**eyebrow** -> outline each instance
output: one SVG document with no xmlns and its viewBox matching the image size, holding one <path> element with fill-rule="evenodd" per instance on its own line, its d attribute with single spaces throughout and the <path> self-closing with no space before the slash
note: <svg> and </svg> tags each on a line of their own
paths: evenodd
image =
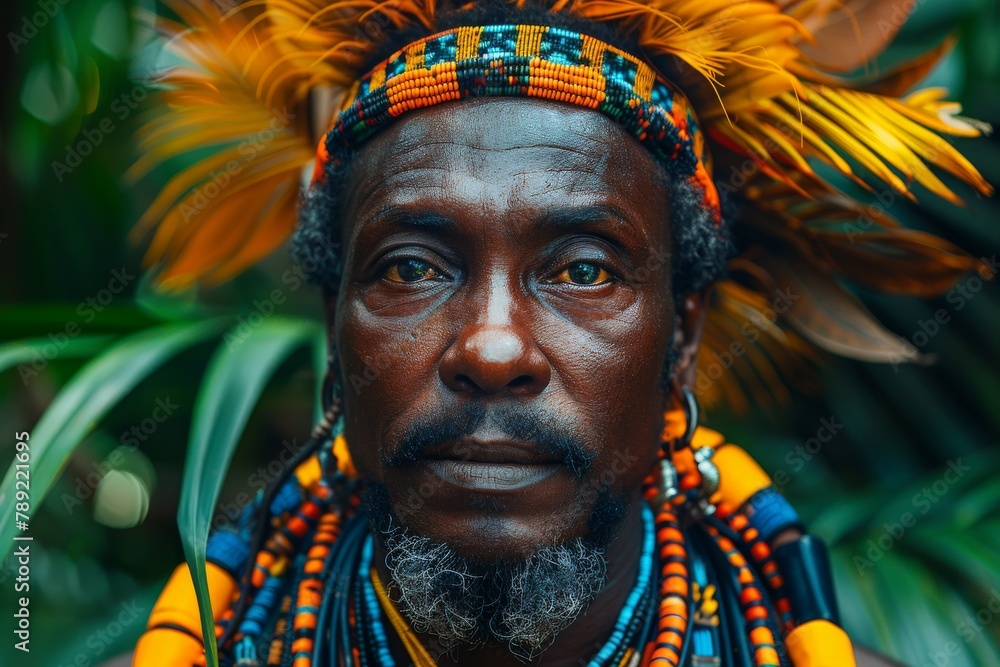
<svg viewBox="0 0 1000 667">
<path fill-rule="evenodd" d="M 402 206 L 393 205 L 382 209 L 363 222 L 359 229 L 359 233 L 367 233 L 368 229 L 373 226 L 392 225 L 410 229 L 438 234 L 457 233 L 459 225 L 456 221 L 446 216 L 426 211 L 414 211 Z"/>
<path fill-rule="evenodd" d="M 623 230 L 638 240 L 644 240 L 645 236 L 638 227 L 614 207 L 603 205 L 561 208 L 549 211 L 537 219 L 534 226 L 537 231 L 553 231 L 567 233 L 584 228 L 591 228 L 610 225 L 617 230 Z"/>
<path fill-rule="evenodd" d="M 547 211 L 533 222 L 534 231 L 561 233 L 565 234 L 584 229 L 591 229 L 609 226 L 614 229 L 624 231 L 636 240 L 642 242 L 647 238 L 636 225 L 614 207 L 603 205 L 559 208 Z M 439 235 L 459 235 L 461 230 L 458 222 L 447 216 L 427 211 L 416 211 L 404 206 L 393 205 L 380 210 L 365 221 L 359 230 L 359 235 L 373 234 L 372 229 L 387 225 Z"/>
</svg>

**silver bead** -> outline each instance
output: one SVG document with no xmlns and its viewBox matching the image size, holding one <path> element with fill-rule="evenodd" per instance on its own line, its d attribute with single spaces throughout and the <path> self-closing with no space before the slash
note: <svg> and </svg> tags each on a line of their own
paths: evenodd
<svg viewBox="0 0 1000 667">
<path fill-rule="evenodd" d="M 694 456 L 698 470 L 702 478 L 702 482 L 700 492 L 701 497 L 705 499 L 709 498 L 718 490 L 720 482 L 720 473 L 717 466 L 711 460 L 715 452 L 714 448 L 710 447 L 703 447 L 698 449 L 694 452 Z"/>
<path fill-rule="evenodd" d="M 678 483 L 678 475 L 675 467 L 670 460 L 665 459 L 661 461 L 661 489 L 664 500 L 669 500 L 679 494 Z"/>
</svg>

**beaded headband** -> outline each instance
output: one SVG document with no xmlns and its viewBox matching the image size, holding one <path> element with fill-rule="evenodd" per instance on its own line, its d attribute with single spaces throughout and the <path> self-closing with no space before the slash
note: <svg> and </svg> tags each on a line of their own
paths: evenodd
<svg viewBox="0 0 1000 667">
<path fill-rule="evenodd" d="M 345 161 L 348 152 L 400 115 L 415 109 L 473 97 L 535 97 L 594 109 L 608 115 L 645 146 L 670 174 L 687 180 L 701 195 L 703 207 L 712 212 L 717 225 L 721 219 L 718 194 L 709 174 L 709 156 L 692 105 L 676 87 L 656 75 L 651 67 L 634 56 L 593 37 L 565 29 L 538 25 L 492 25 L 456 28 L 422 38 L 401 49 L 375 67 L 356 84 L 331 129 L 320 142 L 311 188 L 325 181 L 328 169 Z"/>
<path fill-rule="evenodd" d="M 316 182 L 338 178 L 351 149 L 406 110 L 477 95 L 531 96 L 592 108 L 610 116 L 652 151 L 677 184 L 697 183 L 707 211 L 719 216 L 714 180 L 741 201 L 730 219 L 735 250 L 730 276 L 716 282 L 705 325 L 696 389 L 705 407 L 727 403 L 736 411 L 791 400 L 786 382 L 812 364 L 815 349 L 867 361 L 903 363 L 919 357 L 912 343 L 888 330 L 844 287 L 846 283 L 876 292 L 923 297 L 944 294 L 973 270 L 992 275 L 990 267 L 939 235 L 907 227 L 892 218 L 886 202 L 937 198 L 960 205 L 953 183 L 963 182 L 985 197 L 994 191 L 990 183 L 945 137 L 976 137 L 989 126 L 959 115 L 961 108 L 937 88 L 913 89 L 948 50 L 947 43 L 885 69 L 869 66 L 894 38 L 907 13 L 893 0 L 864 3 L 864 25 L 888 28 L 856 32 L 858 3 L 696 0 L 254 0 L 224 14 L 214 0 L 162 0 L 170 12 L 156 22 L 179 65 L 163 70 L 153 96 L 160 111 L 145 124 L 132 179 L 162 168 L 172 175 L 136 226 L 135 239 L 151 236 L 145 260 L 164 289 L 224 283 L 274 252 L 293 232 L 300 213 L 302 172 L 314 172 Z M 688 97 L 657 76 L 653 66 L 596 39 L 558 28 L 530 25 L 467 27 L 434 34 L 468 12 L 509 6 L 514 16 L 550 15 L 630 36 L 643 59 L 669 59 L 679 65 L 674 79 Z M 403 31 L 429 36 L 402 49 L 367 75 L 363 69 L 388 40 Z M 717 360 L 736 338 L 750 344 L 731 372 L 719 372 Z M 799 299 L 776 320 L 772 305 L 778 284 L 795 292 Z M 758 336 L 745 339 L 746 322 L 765 322 Z"/>
</svg>

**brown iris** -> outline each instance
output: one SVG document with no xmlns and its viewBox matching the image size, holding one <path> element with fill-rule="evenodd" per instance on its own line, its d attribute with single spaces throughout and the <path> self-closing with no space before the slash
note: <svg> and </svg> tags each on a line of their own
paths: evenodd
<svg viewBox="0 0 1000 667">
<path fill-rule="evenodd" d="M 441 277 L 433 265 L 415 258 L 407 258 L 393 263 L 387 269 L 384 277 L 390 281 L 407 283 L 420 282 Z"/>
<path fill-rule="evenodd" d="M 555 277 L 554 282 L 561 283 L 569 283 L 583 285 L 593 285 L 605 283 L 611 279 L 611 274 L 604 268 L 596 264 L 589 262 L 574 262 Z"/>
</svg>

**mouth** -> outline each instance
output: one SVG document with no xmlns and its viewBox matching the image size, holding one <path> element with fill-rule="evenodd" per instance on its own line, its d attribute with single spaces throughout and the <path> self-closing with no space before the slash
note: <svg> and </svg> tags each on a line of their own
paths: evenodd
<svg viewBox="0 0 1000 667">
<path fill-rule="evenodd" d="M 488 441 L 466 438 L 447 442 L 429 449 L 419 461 L 419 465 L 432 473 L 445 482 L 465 490 L 480 492 L 507 492 L 519 490 L 538 483 L 565 468 L 561 459 L 546 452 L 533 443 L 508 440 Z"/>
</svg>

